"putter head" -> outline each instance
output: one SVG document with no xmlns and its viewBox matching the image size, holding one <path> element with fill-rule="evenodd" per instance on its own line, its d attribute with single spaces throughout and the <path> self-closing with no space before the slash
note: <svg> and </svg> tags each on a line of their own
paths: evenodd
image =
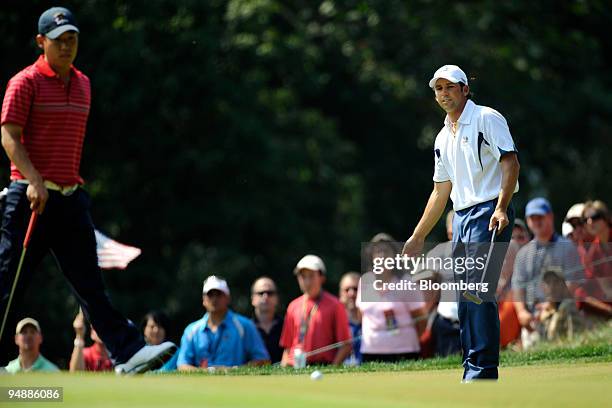
<svg viewBox="0 0 612 408">
<path fill-rule="evenodd" d="M 478 305 L 479 305 L 482 303 L 482 299 L 479 297 L 477 293 L 472 293 L 466 290 L 466 291 L 463 292 L 463 297 L 468 300 Z"/>
</svg>

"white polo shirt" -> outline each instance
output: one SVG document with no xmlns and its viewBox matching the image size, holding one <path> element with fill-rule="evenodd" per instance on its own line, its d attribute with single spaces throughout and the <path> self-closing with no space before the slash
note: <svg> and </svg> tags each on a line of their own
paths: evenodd
<svg viewBox="0 0 612 408">
<path fill-rule="evenodd" d="M 450 119 L 446 116 L 444 126 L 437 135 L 434 145 L 434 182 L 452 181 L 451 198 L 455 212 L 496 198 L 500 195 L 502 176 L 501 167 L 499 163 L 501 156 L 508 152 L 517 152 L 516 148 L 505 119 L 500 113 L 489 107 L 477 105 L 469 99 L 458 121 L 456 135 L 452 133 Z M 519 187 L 517 182 L 514 192 L 518 191 Z"/>
</svg>

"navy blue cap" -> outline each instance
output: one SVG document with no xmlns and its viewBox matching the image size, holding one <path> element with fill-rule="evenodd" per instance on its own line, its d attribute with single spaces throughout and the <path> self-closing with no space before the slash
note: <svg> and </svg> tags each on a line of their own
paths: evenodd
<svg viewBox="0 0 612 408">
<path fill-rule="evenodd" d="M 552 213 L 552 207 L 549 201 L 544 198 L 540 197 L 539 198 L 535 198 L 529 201 L 526 206 L 525 213 L 526 217 L 534 215 L 544 215 Z"/>
<path fill-rule="evenodd" d="M 55 39 L 67 31 L 74 31 L 79 32 L 74 16 L 68 9 L 61 7 L 53 7 L 42 13 L 39 19 L 38 26 L 39 34 L 44 35 L 51 39 Z"/>
</svg>

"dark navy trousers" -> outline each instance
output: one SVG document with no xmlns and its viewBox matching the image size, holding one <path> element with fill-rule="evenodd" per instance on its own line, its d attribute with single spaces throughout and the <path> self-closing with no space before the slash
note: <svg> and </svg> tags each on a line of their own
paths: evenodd
<svg viewBox="0 0 612 408">
<path fill-rule="evenodd" d="M 488 284 L 487 293 L 478 293 L 483 300 L 482 304 L 477 304 L 465 298 L 462 293 L 458 293 L 458 312 L 460 324 L 460 336 L 463 355 L 464 379 L 498 379 L 500 336 L 500 327 L 497 303 L 495 297 L 495 293 L 499 279 L 503 262 L 511 236 L 515 216 L 512 203 L 506 212 L 511 223 L 495 238 L 495 245 L 487 268 L 484 282 Z M 456 212 L 453 221 L 453 258 L 478 259 L 485 262 L 488 255 L 492 233 L 488 228 L 490 220 L 498 200 L 494 199 Z M 484 269 L 482 261 L 478 266 L 459 272 L 456 263 L 454 276 L 456 283 L 462 280 L 471 283 L 480 283 Z"/>
<path fill-rule="evenodd" d="M 25 290 L 33 280 L 35 270 L 46 253 L 51 252 L 68 282 L 86 317 L 93 326 L 109 351 L 111 357 L 116 364 L 125 362 L 145 344 L 139 330 L 113 307 L 106 292 L 101 271 L 98 266 L 94 228 L 90 213 L 90 197 L 83 189 L 79 188 L 72 194 L 67 197 L 56 191 L 49 190 L 49 199 L 43 214 L 39 216 L 28 247 L 11 306 L 0 349 L 0 364 L 4 365 L 16 352 L 13 338 L 17 317 L 25 317 L 19 315 L 19 308 Z M 10 184 L 5 201 L 0 238 L 0 316 L 4 316 L 10 292 L 16 273 L 23 244 L 31 213 L 26 195 L 27 185 L 14 182 Z M 45 282 L 36 282 L 41 292 L 45 290 Z"/>
</svg>

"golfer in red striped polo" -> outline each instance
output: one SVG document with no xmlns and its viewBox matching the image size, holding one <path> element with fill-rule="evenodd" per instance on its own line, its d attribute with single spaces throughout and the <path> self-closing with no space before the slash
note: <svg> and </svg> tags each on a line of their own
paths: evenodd
<svg viewBox="0 0 612 408">
<path fill-rule="evenodd" d="M 11 179 L 3 214 L 0 244 L 0 309 L 2 317 L 9 305 L 9 321 L 13 321 L 25 289 L 33 278 L 34 270 L 47 252 L 52 251 L 84 312 L 109 351 L 118 371 L 141 372 L 162 364 L 164 358 L 173 353 L 175 346 L 169 342 L 156 346 L 147 346 L 136 327 L 113 308 L 106 293 L 97 259 L 94 229 L 89 210 L 90 196 L 81 188 L 84 182 L 79 173 L 81 156 L 91 99 L 89 78 L 71 64 L 76 58 L 79 40 L 79 30 L 71 12 L 65 8 L 55 7 L 44 12 L 39 18 L 39 33 L 36 38 L 37 45 L 43 52 L 36 62 L 22 70 L 9 81 L 4 97 L 1 116 L 1 143 L 11 162 Z M 17 283 L 13 304 L 8 305 L 9 294 L 15 278 L 23 240 L 32 210 L 39 215 Z M 13 352 L 7 337 L 2 340 L 0 352 L 0 366 Z"/>
</svg>

